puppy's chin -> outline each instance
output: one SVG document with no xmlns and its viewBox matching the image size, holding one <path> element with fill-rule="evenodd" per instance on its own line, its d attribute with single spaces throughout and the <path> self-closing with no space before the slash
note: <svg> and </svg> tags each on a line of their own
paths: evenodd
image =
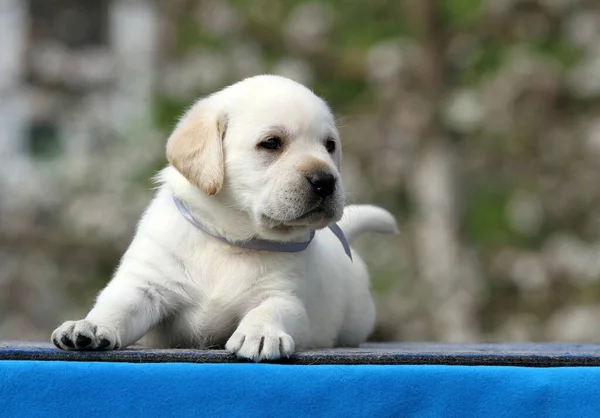
<svg viewBox="0 0 600 418">
<path fill-rule="evenodd" d="M 260 238 L 269 240 L 286 242 L 287 241 L 301 241 L 307 238 L 311 230 L 311 228 L 307 226 L 290 226 L 282 224 L 275 225 L 270 222 L 259 222 L 256 227 L 256 232 Z"/>
<path fill-rule="evenodd" d="M 332 222 L 334 222 L 335 215 L 324 209 L 320 208 L 316 208 L 311 210 L 295 219 L 283 222 L 283 226 L 294 227 L 303 227 L 311 229 L 320 229 L 324 228 Z"/>
<path fill-rule="evenodd" d="M 268 239 L 281 240 L 288 240 L 303 239 L 311 231 L 325 228 L 332 223 L 337 221 L 341 218 L 341 214 L 333 213 L 327 209 L 317 208 L 309 211 L 295 218 L 287 220 L 276 219 L 265 214 L 260 214 L 257 219 L 257 223 L 260 235 Z"/>
</svg>

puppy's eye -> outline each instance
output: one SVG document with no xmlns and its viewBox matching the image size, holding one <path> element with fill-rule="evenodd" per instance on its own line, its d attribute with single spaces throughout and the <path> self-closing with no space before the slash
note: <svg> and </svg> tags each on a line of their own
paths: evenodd
<svg viewBox="0 0 600 418">
<path fill-rule="evenodd" d="M 330 139 L 328 139 L 325 143 L 326 151 L 327 149 L 328 153 L 332 153 L 334 152 L 336 148 L 336 144 L 334 140 Z"/>
<path fill-rule="evenodd" d="M 270 137 L 265 140 L 259 143 L 259 147 L 270 150 L 275 150 L 281 148 L 282 144 L 282 142 L 280 138 L 276 137 Z"/>
</svg>

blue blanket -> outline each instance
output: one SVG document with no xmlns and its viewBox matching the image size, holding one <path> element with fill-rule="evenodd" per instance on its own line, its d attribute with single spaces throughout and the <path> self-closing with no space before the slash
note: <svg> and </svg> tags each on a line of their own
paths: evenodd
<svg viewBox="0 0 600 418">
<path fill-rule="evenodd" d="M 544 368 L 500 366 L 388 365 L 323 365 L 315 366 L 260 364 L 125 363 L 0 360 L 0 417 L 105 417 L 300 417 L 304 416 L 333 417 L 521 417 L 600 417 L 600 367 L 568 367 Z"/>
</svg>

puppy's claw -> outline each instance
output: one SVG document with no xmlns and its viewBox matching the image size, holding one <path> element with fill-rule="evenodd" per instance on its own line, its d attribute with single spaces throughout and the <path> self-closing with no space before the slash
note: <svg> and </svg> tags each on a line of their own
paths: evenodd
<svg viewBox="0 0 600 418">
<path fill-rule="evenodd" d="M 226 345 L 226 349 L 232 352 L 239 358 L 251 360 L 257 362 L 265 360 L 270 361 L 278 360 L 284 357 L 289 358 L 294 351 L 294 342 L 291 336 L 279 330 L 260 327 L 248 330 L 238 329 L 229 340 Z"/>
</svg>

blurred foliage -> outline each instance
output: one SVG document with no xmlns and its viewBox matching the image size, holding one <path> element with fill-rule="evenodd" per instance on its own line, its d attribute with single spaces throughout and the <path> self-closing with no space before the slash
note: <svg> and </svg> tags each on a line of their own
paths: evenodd
<svg viewBox="0 0 600 418">
<path fill-rule="evenodd" d="M 600 189 L 596 185 L 599 174 L 600 127 L 600 3 L 592 0 L 494 0 L 256 1 L 180 0 L 158 3 L 164 26 L 151 115 L 161 138 L 149 140 L 148 155 L 129 176 L 132 185 L 125 196 L 132 203 L 113 226 L 102 224 L 92 245 L 83 227 L 74 234 L 65 228 L 60 234 L 77 237 L 83 256 L 78 262 L 58 261 L 58 271 L 85 265 L 86 279 L 72 280 L 66 300 L 84 312 L 126 247 L 135 219 L 150 197 L 150 176 L 165 164 L 163 142 L 183 111 L 197 98 L 254 73 L 278 73 L 304 82 L 329 103 L 338 117 L 344 141 L 344 173 L 351 201 L 371 202 L 388 208 L 399 218 L 403 234 L 397 238 L 360 237 L 356 245 L 370 264 L 380 317 L 374 339 L 441 340 L 596 340 L 600 334 L 592 324 L 600 310 Z M 114 186 L 107 183 L 96 188 L 109 191 L 100 200 L 108 207 L 116 204 Z M 115 148 L 111 161 L 132 156 Z M 48 322 L 33 327 L 47 332 Z M 34 142 L 42 155 L 48 150 Z"/>
</svg>

